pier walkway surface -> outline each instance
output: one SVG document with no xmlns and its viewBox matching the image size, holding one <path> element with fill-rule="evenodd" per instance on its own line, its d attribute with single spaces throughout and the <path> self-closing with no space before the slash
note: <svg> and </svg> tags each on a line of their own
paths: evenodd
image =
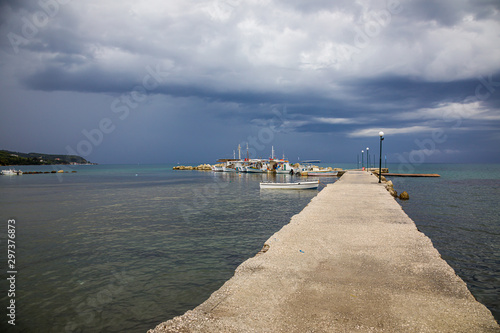
<svg viewBox="0 0 500 333">
<path fill-rule="evenodd" d="M 294 216 L 290 222 L 268 240 L 260 253 L 241 264 L 236 270 L 235 275 L 207 300 L 193 310 L 159 325 L 149 333 L 172 332 L 500 332 L 500 328 L 487 308 L 475 300 L 464 283 L 440 256 L 428 237 L 418 231 L 415 225 L 375 176 L 363 171 L 348 171 L 342 178 L 319 193 L 302 212 Z"/>
</svg>

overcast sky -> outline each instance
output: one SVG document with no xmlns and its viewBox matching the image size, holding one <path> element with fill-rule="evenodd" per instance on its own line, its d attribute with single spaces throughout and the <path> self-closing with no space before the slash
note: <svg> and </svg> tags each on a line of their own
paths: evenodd
<svg viewBox="0 0 500 333">
<path fill-rule="evenodd" d="M 278 156 L 284 154 L 291 160 L 318 159 L 331 162 L 356 162 L 357 154 L 367 147 L 378 157 L 379 131 L 385 131 L 384 152 L 390 162 L 415 164 L 431 162 L 500 162 L 500 2 L 496 0 L 353 1 L 349 0 L 222 0 L 206 1 L 56 0 L 26 1 L 0 1 L 0 49 L 0 149 L 61 154 L 75 153 L 97 163 L 212 163 L 218 158 L 231 157 L 239 144 L 245 149 L 248 142 L 252 156 L 269 157 L 273 145 Z"/>
</svg>

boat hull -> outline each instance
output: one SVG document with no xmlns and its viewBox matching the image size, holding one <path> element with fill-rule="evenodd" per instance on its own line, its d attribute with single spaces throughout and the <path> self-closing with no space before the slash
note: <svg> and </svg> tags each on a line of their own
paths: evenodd
<svg viewBox="0 0 500 333">
<path fill-rule="evenodd" d="M 249 173 L 264 173 L 268 171 L 260 169 L 254 168 L 246 167 L 246 172 Z"/>
<path fill-rule="evenodd" d="M 287 183 L 260 183 L 260 188 L 263 189 L 317 189 L 319 185 L 319 181 L 306 181 L 308 182 Z"/>
<path fill-rule="evenodd" d="M 1 170 L 0 173 L 2 175 L 22 175 L 22 171 L 21 170 L 17 171 L 13 169 L 9 169 L 11 170 Z"/>
<path fill-rule="evenodd" d="M 337 171 L 319 172 L 309 171 L 308 173 L 307 171 L 307 176 L 337 176 L 338 172 Z"/>
</svg>

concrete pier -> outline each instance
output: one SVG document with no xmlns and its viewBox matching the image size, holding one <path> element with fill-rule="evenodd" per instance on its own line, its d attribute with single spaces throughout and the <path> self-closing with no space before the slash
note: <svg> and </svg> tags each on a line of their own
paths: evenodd
<svg viewBox="0 0 500 333">
<path fill-rule="evenodd" d="M 415 225 L 375 176 L 359 171 L 348 171 L 340 180 L 321 191 L 302 212 L 292 218 L 290 223 L 269 238 L 261 252 L 238 267 L 233 278 L 229 280 L 204 303 L 182 315 L 157 326 L 151 333 L 170 332 L 500 332 L 500 328 L 487 308 L 475 300 L 464 283 L 440 256 L 428 237 L 418 231 Z"/>
</svg>

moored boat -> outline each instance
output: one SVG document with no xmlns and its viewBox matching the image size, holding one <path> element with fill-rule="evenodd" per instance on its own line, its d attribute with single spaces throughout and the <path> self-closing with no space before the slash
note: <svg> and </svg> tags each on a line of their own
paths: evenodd
<svg viewBox="0 0 500 333">
<path fill-rule="evenodd" d="M 230 166 L 224 166 L 223 169 L 224 172 L 237 172 L 237 171 L 234 167 Z"/>
<path fill-rule="evenodd" d="M 305 174 L 308 176 L 337 176 L 338 172 L 336 171 L 309 171 Z"/>
<path fill-rule="evenodd" d="M 315 181 L 296 182 L 292 183 L 281 183 L 265 182 L 261 182 L 260 184 L 260 188 L 263 189 L 317 189 L 319 185 L 319 180 Z"/>
<path fill-rule="evenodd" d="M 216 172 L 222 172 L 224 171 L 222 166 L 213 165 L 212 168 L 213 171 Z"/>
<path fill-rule="evenodd" d="M 276 173 L 281 174 L 293 174 L 294 172 L 293 168 L 288 161 L 283 160 L 279 160 L 281 161 L 278 161 L 277 168 L 275 169 Z"/>
<path fill-rule="evenodd" d="M 3 175 L 21 175 L 24 173 L 20 170 L 8 169 L 10 170 L 4 170 L 0 171 L 0 174 Z"/>
<path fill-rule="evenodd" d="M 246 172 L 249 173 L 264 173 L 268 171 L 264 169 L 263 169 L 253 166 L 248 166 L 246 167 L 245 168 Z"/>
<path fill-rule="evenodd" d="M 237 167 L 235 168 L 237 172 L 241 172 L 243 173 L 247 172 L 246 169 L 247 168 L 243 165 L 237 165 L 239 166 L 235 166 Z"/>
</svg>

